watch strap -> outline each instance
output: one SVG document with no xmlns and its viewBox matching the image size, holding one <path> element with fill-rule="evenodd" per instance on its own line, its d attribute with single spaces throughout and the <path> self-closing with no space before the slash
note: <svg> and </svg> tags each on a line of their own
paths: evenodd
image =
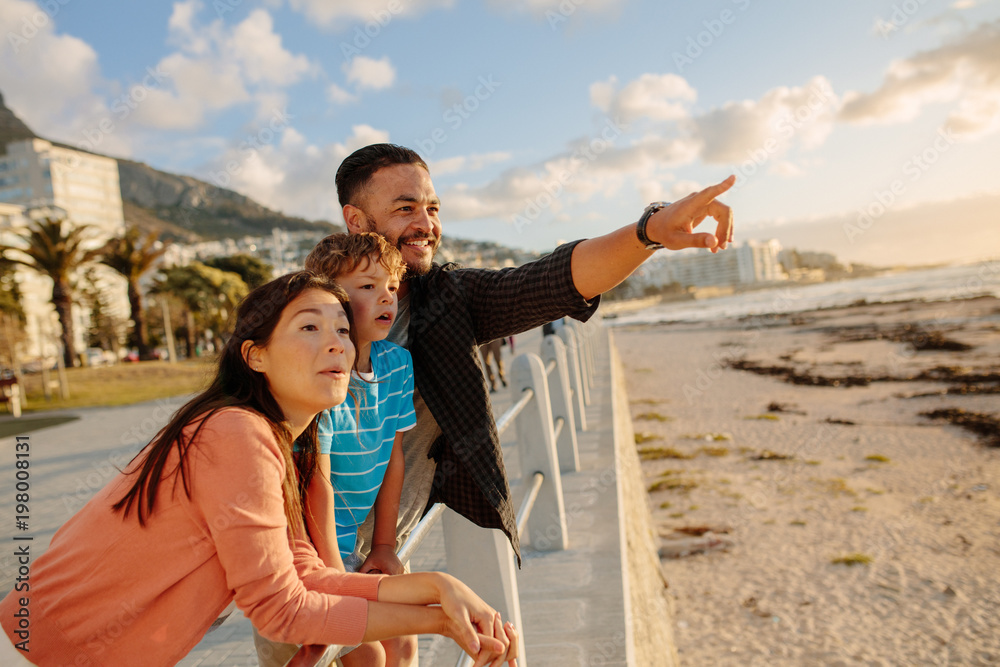
<svg viewBox="0 0 1000 667">
<path fill-rule="evenodd" d="M 636 226 L 636 234 L 638 239 L 644 246 L 648 250 L 657 250 L 665 247 L 661 244 L 650 240 L 646 233 L 646 228 L 649 218 L 655 213 L 661 209 L 671 205 L 667 202 L 660 201 L 649 204 L 644 211 Z"/>
</svg>

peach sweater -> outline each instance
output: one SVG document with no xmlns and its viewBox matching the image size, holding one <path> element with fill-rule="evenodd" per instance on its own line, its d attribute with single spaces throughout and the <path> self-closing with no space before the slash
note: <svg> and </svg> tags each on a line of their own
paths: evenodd
<svg viewBox="0 0 1000 667">
<path fill-rule="evenodd" d="M 0 623 L 14 645 L 21 642 L 14 614 L 27 597 L 30 620 L 27 658 L 38 665 L 148 666 L 173 665 L 192 649 L 232 599 L 264 636 L 281 642 L 319 644 L 359 644 L 367 624 L 367 600 L 376 600 L 381 576 L 346 574 L 325 568 L 308 540 L 290 541 L 283 506 L 281 486 L 285 468 L 278 445 L 264 417 L 246 410 L 228 407 L 210 418 L 188 452 L 191 498 L 186 497 L 178 475 L 161 482 L 155 509 L 142 528 L 133 511 L 126 520 L 110 509 L 136 478 L 119 474 L 55 534 L 48 549 L 31 564 L 29 592 L 12 591 L 0 603 Z M 177 460 L 175 453 L 165 470 L 174 470 Z"/>
</svg>

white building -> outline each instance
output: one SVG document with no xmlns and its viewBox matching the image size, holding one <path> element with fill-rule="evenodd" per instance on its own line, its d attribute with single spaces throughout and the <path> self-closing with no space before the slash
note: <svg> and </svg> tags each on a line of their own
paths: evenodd
<svg viewBox="0 0 1000 667">
<path fill-rule="evenodd" d="M 31 139 L 7 144 L 7 156 L 0 156 L 0 202 L 19 204 L 27 207 L 42 206 L 58 206 L 66 211 L 71 222 L 78 225 L 92 225 L 104 240 L 121 234 L 124 229 L 124 217 L 117 161 L 112 159 L 53 144 L 43 139 Z"/>
<path fill-rule="evenodd" d="M 776 239 L 763 242 L 750 240 L 714 254 L 701 250 L 693 253 L 663 254 L 653 263 L 648 263 L 644 283 L 662 285 L 677 283 L 686 286 L 736 286 L 779 281 L 788 279 L 777 258 L 782 246 Z"/>
<path fill-rule="evenodd" d="M 52 292 L 52 281 L 38 273 L 23 266 L 15 265 L 14 278 L 18 285 L 22 305 L 26 318 L 26 330 L 27 338 L 17 351 L 17 356 L 23 360 L 45 356 L 54 357 L 60 349 L 56 337 L 59 330 L 51 300 Z M 25 245 L 18 233 L 24 231 L 30 222 L 25 215 L 25 207 L 19 205 L 0 203 L 0 245 L 19 247 Z M 4 335 L 4 344 L 8 342 Z"/>
<path fill-rule="evenodd" d="M 70 223 L 76 225 L 88 225 L 92 228 L 85 249 L 96 248 L 112 237 L 122 235 L 125 226 L 117 160 L 57 145 L 42 139 L 30 139 L 7 144 L 5 156 L 0 156 L 0 205 L 13 203 L 20 212 L 3 216 L 3 243 L 16 245 L 14 232 L 24 230 L 29 223 L 22 210 L 40 207 L 57 207 L 64 210 Z M 51 298 L 52 281 L 28 269 L 19 269 L 17 278 L 22 292 L 23 305 L 28 321 L 29 349 L 24 352 L 29 356 L 52 354 L 47 343 L 59 329 L 53 322 Z M 124 279 L 108 268 L 102 266 L 97 269 L 99 288 L 108 295 L 112 315 L 126 321 L 129 313 Z M 90 312 L 75 305 L 73 311 L 76 350 L 79 354 L 86 349 L 85 333 L 89 325 Z"/>
</svg>

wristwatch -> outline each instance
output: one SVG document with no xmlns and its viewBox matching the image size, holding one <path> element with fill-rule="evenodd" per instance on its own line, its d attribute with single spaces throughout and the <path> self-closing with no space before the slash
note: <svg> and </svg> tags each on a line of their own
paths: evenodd
<svg viewBox="0 0 1000 667">
<path fill-rule="evenodd" d="M 658 201 L 652 203 L 647 206 L 637 224 L 636 231 L 637 237 L 647 250 L 658 250 L 665 247 L 661 244 L 650 240 L 646 233 L 646 226 L 649 219 L 652 215 L 661 209 L 670 205 L 669 202 Z"/>
</svg>

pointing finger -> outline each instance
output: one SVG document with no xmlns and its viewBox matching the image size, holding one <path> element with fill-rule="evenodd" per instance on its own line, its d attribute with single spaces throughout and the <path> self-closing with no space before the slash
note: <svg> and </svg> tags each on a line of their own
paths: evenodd
<svg viewBox="0 0 1000 667">
<path fill-rule="evenodd" d="M 713 200 L 708 207 L 708 213 L 718 222 L 716 232 L 716 237 L 720 248 L 725 249 L 729 243 L 733 242 L 734 234 L 734 225 L 732 208 L 720 202 Z"/>
<path fill-rule="evenodd" d="M 736 179 L 735 175 L 731 175 L 719 183 L 705 188 L 698 193 L 698 197 L 704 200 L 709 200 L 714 199 L 730 189 L 735 183 Z"/>
</svg>

